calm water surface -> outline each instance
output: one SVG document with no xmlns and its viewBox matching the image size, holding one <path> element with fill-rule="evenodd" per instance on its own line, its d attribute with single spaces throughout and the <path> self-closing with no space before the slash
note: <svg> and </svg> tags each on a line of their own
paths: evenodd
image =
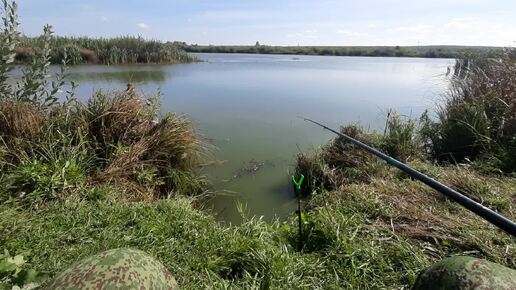
<svg viewBox="0 0 516 290">
<path fill-rule="evenodd" d="M 198 131 L 210 139 L 219 148 L 212 153 L 211 160 L 219 160 L 218 164 L 204 169 L 213 181 L 217 192 L 210 205 L 221 219 L 236 223 L 240 220 L 236 207 L 237 202 L 246 204 L 249 214 L 263 216 L 267 219 L 291 215 L 296 205 L 288 185 L 294 155 L 301 149 L 305 150 L 325 143 L 334 136 L 302 120 L 296 116 L 310 117 L 335 127 L 341 124 L 357 122 L 372 129 L 382 129 L 385 121 L 385 110 L 392 108 L 406 115 L 417 116 L 428 108 L 432 108 L 440 94 L 446 89 L 444 74 L 452 61 L 440 59 L 384 58 L 313 56 L 256 55 L 234 54 L 198 54 L 205 62 L 195 64 L 173 65 L 125 66 L 79 66 L 71 68 L 72 78 L 79 82 L 79 96 L 88 96 L 98 88 L 110 89 L 123 88 L 129 82 L 136 83 L 138 89 L 149 95 L 162 91 L 162 110 L 184 113 L 195 123 Z M 264 163 L 264 167 L 252 174 L 238 174 L 241 168 L 248 166 L 252 162 Z"/>
</svg>

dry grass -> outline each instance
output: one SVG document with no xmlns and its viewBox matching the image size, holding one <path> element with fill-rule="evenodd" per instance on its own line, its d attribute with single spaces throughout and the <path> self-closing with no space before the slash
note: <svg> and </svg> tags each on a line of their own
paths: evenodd
<svg viewBox="0 0 516 290">
<path fill-rule="evenodd" d="M 376 174 L 379 168 L 373 156 L 363 150 L 357 148 L 339 136 L 329 144 L 323 147 L 314 154 L 307 154 L 301 153 L 296 156 L 296 163 L 295 172 L 297 176 L 305 175 L 306 181 L 302 186 L 302 193 L 307 196 L 322 190 L 334 190 L 340 188 L 344 183 L 365 182 L 369 180 L 371 174 Z M 340 127 L 341 132 L 351 137 L 368 144 L 375 145 L 379 144 L 380 140 L 377 135 L 365 133 L 364 129 L 357 125 Z"/>
<path fill-rule="evenodd" d="M 202 154 L 205 149 L 205 145 L 196 134 L 192 125 L 189 121 L 182 117 L 171 114 L 168 114 L 152 127 L 148 134 L 151 141 L 150 148 L 147 153 L 146 158 L 151 160 L 183 170 L 187 170 L 196 167 Z"/>
<path fill-rule="evenodd" d="M 150 107 L 146 100 L 132 93 L 128 93 L 121 91 L 113 92 L 108 95 L 100 91 L 98 92 L 87 102 L 85 106 L 81 106 L 78 112 L 78 119 L 79 125 L 86 127 L 88 136 L 98 143 L 103 145 L 112 144 L 119 144 L 128 145 L 139 139 L 149 131 L 153 124 L 156 113 Z M 106 157 L 109 157 L 108 152 L 104 152 Z"/>
<path fill-rule="evenodd" d="M 106 167 L 95 177 L 98 182 L 106 181 L 110 181 L 116 179 L 125 179 L 131 176 L 136 169 L 144 163 L 143 156 L 149 148 L 149 144 L 148 140 L 143 139 L 130 146 L 126 149 L 116 153 L 109 161 Z"/>
<path fill-rule="evenodd" d="M 323 160 L 318 155 L 312 156 L 301 153 L 296 156 L 295 176 L 299 176 L 304 175 L 306 181 L 301 185 L 301 194 L 306 197 L 315 194 L 315 193 L 324 189 L 329 190 L 335 189 L 338 183 L 338 176 L 336 170 L 331 168 L 323 162 Z"/>
<path fill-rule="evenodd" d="M 22 138 L 30 140 L 37 134 L 40 133 L 45 121 L 45 113 L 38 111 L 32 104 L 25 102 L 18 102 L 11 100 L 2 100 L 0 103 L 0 134 L 4 139 L 4 141 L 8 142 L 14 138 Z"/>
<path fill-rule="evenodd" d="M 364 151 L 357 148 L 345 140 L 341 137 L 337 137 L 322 155 L 325 162 L 334 167 L 341 169 L 359 167 L 372 159 L 371 155 Z M 351 126 L 341 127 L 341 132 L 362 142 L 369 143 L 369 145 L 373 141 L 370 135 L 365 134 L 363 129 L 360 127 L 352 124 Z"/>
<path fill-rule="evenodd" d="M 452 254 L 457 255 L 471 255 L 487 258 L 493 261 L 512 267 L 516 266 L 516 249 L 510 245 L 511 237 L 474 214 L 449 200 L 439 193 L 410 178 L 400 178 L 395 169 L 385 167 L 386 172 L 380 177 L 373 176 L 366 182 L 344 183 L 336 190 L 311 200 L 309 208 L 313 209 L 326 208 L 330 211 L 346 208 L 356 214 L 366 214 L 373 225 L 383 228 L 397 238 L 402 238 L 418 244 L 426 251 L 428 255 L 437 258 Z M 465 192 L 469 191 L 472 198 L 476 198 L 481 192 L 484 198 L 477 198 L 512 220 L 516 219 L 516 209 L 513 202 L 516 198 L 516 179 L 507 178 L 487 177 L 457 166 L 438 167 L 441 173 L 437 178 L 444 183 L 450 185 L 460 191 Z M 485 200 L 498 201 L 504 200 L 503 204 L 495 208 Z M 484 187 L 476 187 L 482 183 Z"/>
<path fill-rule="evenodd" d="M 100 61 L 99 60 L 97 53 L 95 51 L 88 49 L 81 49 L 80 52 L 81 57 L 88 63 L 91 64 L 96 64 Z"/>
<path fill-rule="evenodd" d="M 34 49 L 29 47 L 17 47 L 15 50 L 16 56 L 16 60 L 22 62 L 27 62 L 31 60 L 32 56 L 34 53 Z"/>
<path fill-rule="evenodd" d="M 154 100 L 142 98 L 129 89 L 125 92 L 116 92 L 110 95 L 100 93 L 88 102 L 87 106 L 79 111 L 80 119 L 78 123 L 86 124 L 88 135 L 100 159 L 99 162 L 105 164 L 95 177 L 96 182 L 109 182 L 130 184 L 129 188 L 138 195 L 148 196 L 149 192 L 156 197 L 167 196 L 169 192 L 183 186 L 169 180 L 169 170 L 190 171 L 198 167 L 199 158 L 205 148 L 190 122 L 184 118 L 170 113 L 159 119 L 156 105 Z M 150 175 L 146 178 L 156 179 L 157 184 L 143 186 L 133 182 L 138 179 L 138 170 L 143 170 L 143 174 Z"/>
<path fill-rule="evenodd" d="M 88 176 L 86 183 L 81 181 L 80 186 L 88 187 L 106 184 L 112 184 L 125 189 L 119 198 L 129 201 L 148 201 L 173 195 L 184 194 L 193 196 L 205 192 L 208 186 L 206 180 L 195 171 L 199 168 L 200 157 L 206 148 L 197 136 L 191 123 L 182 117 L 171 114 L 160 117 L 156 99 L 149 99 L 139 95 L 130 87 L 125 91 L 118 91 L 107 94 L 100 92 L 96 94 L 86 103 L 79 102 L 62 106 L 57 106 L 48 111 L 38 110 L 32 107 L 29 103 L 6 100 L 0 102 L 0 133 L 8 152 L 3 159 L 12 164 L 9 175 L 11 180 L 23 180 L 28 174 L 35 183 L 30 187 L 41 189 L 37 200 L 46 200 L 53 197 L 44 197 L 48 193 L 54 194 L 54 189 L 67 183 L 66 178 L 54 178 L 69 169 L 70 164 L 76 165 L 78 176 Z M 26 170 L 16 170 L 23 160 L 30 165 L 32 160 L 39 160 L 31 167 L 25 166 Z M 21 189 L 14 186 L 8 195 L 19 195 Z M 60 172 L 47 172 L 50 167 Z"/>
</svg>

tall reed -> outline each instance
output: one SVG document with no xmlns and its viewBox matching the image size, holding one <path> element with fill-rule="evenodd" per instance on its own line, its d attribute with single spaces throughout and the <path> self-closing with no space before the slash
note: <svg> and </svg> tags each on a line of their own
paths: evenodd
<svg viewBox="0 0 516 290">
<path fill-rule="evenodd" d="M 458 60 L 455 67 L 455 72 L 450 80 L 450 90 L 444 103 L 438 111 L 439 122 L 433 138 L 436 158 L 457 161 L 482 158 L 489 161 L 493 166 L 505 171 L 516 171 L 516 50 L 508 49 L 500 58 L 475 58 Z"/>
<path fill-rule="evenodd" d="M 156 40 L 146 40 L 141 37 L 124 36 L 113 38 L 65 37 L 56 37 L 51 41 L 52 51 L 50 58 L 51 63 L 57 64 L 61 63 L 66 54 L 69 60 L 70 64 L 93 63 L 99 63 L 109 65 L 137 63 L 186 63 L 198 61 L 195 57 L 187 53 L 180 47 L 171 43 L 166 43 Z M 18 47 L 16 57 L 18 61 L 25 61 L 30 60 L 35 51 L 41 48 L 42 44 L 40 37 L 21 37 Z"/>
</svg>

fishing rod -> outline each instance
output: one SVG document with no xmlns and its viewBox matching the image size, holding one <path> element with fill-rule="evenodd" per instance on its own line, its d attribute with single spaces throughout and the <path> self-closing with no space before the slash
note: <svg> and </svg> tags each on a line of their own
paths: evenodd
<svg viewBox="0 0 516 290">
<path fill-rule="evenodd" d="M 358 147 L 367 151 L 385 161 L 389 164 L 396 167 L 401 170 L 439 192 L 445 195 L 497 227 L 505 231 L 514 237 L 516 237 L 516 223 L 512 221 L 500 214 L 490 209 L 468 197 L 414 169 L 407 165 L 387 155 L 374 148 L 351 137 L 326 126 L 320 123 L 304 117 L 303 119 L 317 125 L 338 135 Z"/>
</svg>

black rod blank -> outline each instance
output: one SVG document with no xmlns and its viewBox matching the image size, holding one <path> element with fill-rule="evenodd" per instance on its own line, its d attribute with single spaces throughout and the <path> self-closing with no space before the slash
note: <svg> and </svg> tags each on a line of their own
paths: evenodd
<svg viewBox="0 0 516 290">
<path fill-rule="evenodd" d="M 304 118 L 304 120 L 315 124 L 338 135 L 358 147 L 363 149 L 387 162 L 389 164 L 396 167 L 441 193 L 445 195 L 461 205 L 489 222 L 499 228 L 505 231 L 514 237 L 516 237 L 516 223 L 496 212 L 488 208 L 466 196 L 416 170 L 405 164 L 383 153 L 376 149 L 353 138 L 310 119 Z"/>
</svg>

